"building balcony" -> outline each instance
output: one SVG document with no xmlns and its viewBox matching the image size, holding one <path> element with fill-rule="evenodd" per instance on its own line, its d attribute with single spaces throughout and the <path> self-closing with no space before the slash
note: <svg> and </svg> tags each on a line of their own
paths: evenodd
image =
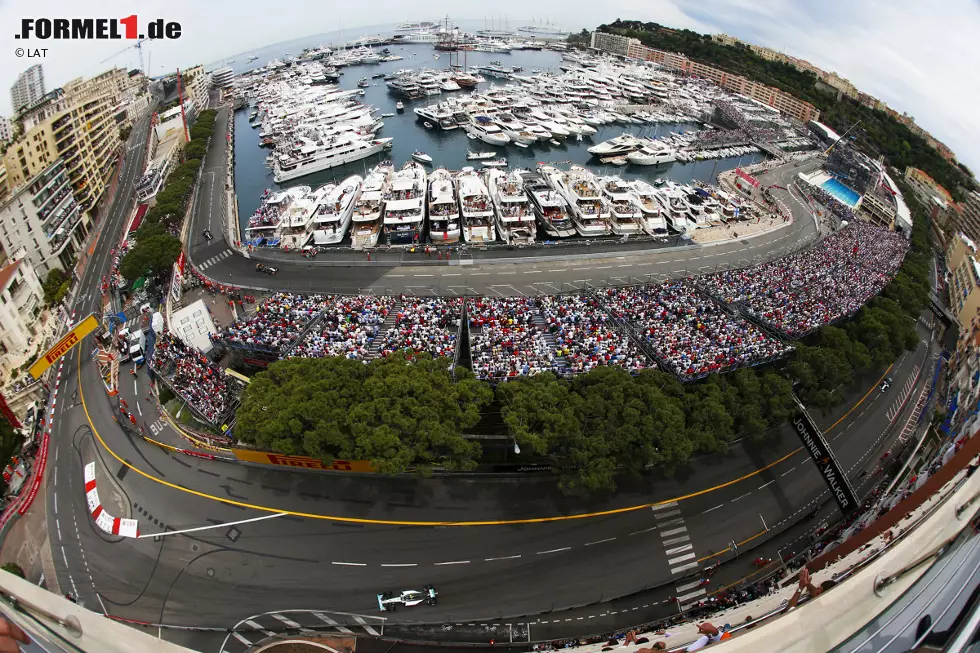
<svg viewBox="0 0 980 653">
<path fill-rule="evenodd" d="M 54 255 L 60 254 L 64 249 L 70 239 L 70 237 L 80 223 L 83 211 L 79 205 L 75 205 L 55 231 L 50 234 L 48 238 L 48 243 L 51 248 Z"/>
</svg>

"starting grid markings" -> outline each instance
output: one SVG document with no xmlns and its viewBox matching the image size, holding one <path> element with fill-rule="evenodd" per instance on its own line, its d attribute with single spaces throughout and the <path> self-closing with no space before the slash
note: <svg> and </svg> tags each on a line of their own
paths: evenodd
<svg viewBox="0 0 980 653">
<path fill-rule="evenodd" d="M 664 546 L 668 564 L 673 575 L 683 574 L 700 568 L 697 557 L 677 501 L 652 507 L 661 539 Z M 706 592 L 699 580 L 676 587 L 677 595 L 676 599 L 681 609 L 705 596 Z"/>
<path fill-rule="evenodd" d="M 227 249 L 220 253 L 210 258 L 200 265 L 199 269 L 203 270 L 232 255 L 232 251 Z"/>
</svg>

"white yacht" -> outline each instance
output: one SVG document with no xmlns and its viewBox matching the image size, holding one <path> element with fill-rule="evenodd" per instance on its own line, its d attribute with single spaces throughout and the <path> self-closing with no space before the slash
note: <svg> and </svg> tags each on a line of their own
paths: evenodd
<svg viewBox="0 0 980 653">
<path fill-rule="evenodd" d="M 298 153 L 282 154 L 275 159 L 273 165 L 274 180 L 278 183 L 363 159 L 390 148 L 393 138 L 368 139 L 353 133 L 345 133 L 334 136 L 322 143 L 303 146 Z"/>
<path fill-rule="evenodd" d="M 311 186 L 296 186 L 276 192 L 265 191 L 261 205 L 249 219 L 245 231 L 245 239 L 247 244 L 263 244 L 274 241 L 279 232 L 283 220 L 292 204 L 311 194 Z"/>
<path fill-rule="evenodd" d="M 592 147 L 588 148 L 588 152 L 598 157 L 608 157 L 625 155 L 638 149 L 644 145 L 644 141 L 631 134 L 625 133 L 620 136 L 610 139 Z"/>
<path fill-rule="evenodd" d="M 630 152 L 626 155 L 629 162 L 638 165 L 659 165 L 672 162 L 676 160 L 676 152 L 672 149 L 659 142 L 651 140 L 647 140 L 639 149 Z"/>
<path fill-rule="evenodd" d="M 608 204 L 603 197 L 593 174 L 583 167 L 573 165 L 568 172 L 549 167 L 548 177 L 557 190 L 563 194 L 571 209 L 574 224 L 577 232 L 584 237 L 595 237 L 608 235 L 610 231 L 610 223 L 611 214 Z"/>
<path fill-rule="evenodd" d="M 611 229 L 613 234 L 620 235 L 639 234 L 642 230 L 642 213 L 640 207 L 633 194 L 633 190 L 625 181 L 618 177 L 602 177 L 598 181 L 602 193 L 609 203 L 611 216 Z"/>
<path fill-rule="evenodd" d="M 309 237 L 309 229 L 313 218 L 324 198 L 334 188 L 334 184 L 326 184 L 313 191 L 309 191 L 302 196 L 293 201 L 284 214 L 279 229 L 279 246 L 284 249 L 298 250 L 305 244 Z M 306 186 L 301 188 L 310 189 Z M 285 192 L 292 191 L 292 188 Z"/>
<path fill-rule="evenodd" d="M 686 198 L 686 194 L 680 186 L 671 183 L 657 196 L 662 206 L 666 209 L 670 226 L 677 233 L 683 234 L 695 229 L 696 225 Z"/>
<path fill-rule="evenodd" d="M 393 168 L 389 163 L 382 163 L 375 167 L 364 180 L 359 197 L 356 202 L 352 216 L 351 242 L 353 250 L 374 247 L 377 243 L 381 228 L 382 213 L 384 205 L 384 196 L 388 189 Z"/>
<path fill-rule="evenodd" d="M 392 174 L 389 193 L 385 199 L 383 225 L 386 241 L 390 245 L 415 245 L 421 242 L 424 217 L 424 206 L 426 191 L 426 171 L 422 165 L 414 161 L 409 161 L 399 170 Z"/>
<path fill-rule="evenodd" d="M 536 234 L 536 224 L 533 210 L 530 201 L 524 191 L 524 184 L 520 171 L 507 172 L 499 169 L 491 169 L 486 172 L 487 185 L 494 207 L 500 239 L 507 244 L 530 244 L 534 242 Z"/>
<path fill-rule="evenodd" d="M 458 207 L 456 192 L 451 174 L 446 170 L 441 168 L 432 172 L 428 178 L 428 186 L 427 207 L 429 224 L 428 229 L 430 240 L 434 243 L 454 243 L 459 241 L 461 235 L 459 205 Z"/>
<path fill-rule="evenodd" d="M 633 180 L 629 185 L 642 213 L 641 222 L 644 231 L 648 234 L 654 236 L 662 236 L 667 235 L 667 224 L 662 204 L 658 198 L 660 192 L 647 182 L 642 180 Z"/>
<path fill-rule="evenodd" d="M 495 146 L 500 146 L 505 145 L 510 142 L 510 138 L 503 132 L 499 126 L 493 123 L 492 119 L 484 115 L 474 116 L 464 127 L 467 133 L 472 135 L 486 143 Z"/>
<path fill-rule="evenodd" d="M 464 167 L 455 177 L 463 229 L 463 235 L 466 242 L 475 243 L 486 243 L 495 241 L 494 213 L 492 202 L 486 185 L 477 172 L 471 167 Z"/>
<path fill-rule="evenodd" d="M 343 239 L 351 223 L 351 219 L 355 203 L 360 193 L 363 179 L 360 175 L 352 175 L 335 186 L 332 191 L 323 198 L 313 219 L 312 228 L 312 243 L 317 246 L 339 244 Z"/>
<path fill-rule="evenodd" d="M 531 201 L 535 216 L 540 226 L 548 237 L 557 238 L 566 238 L 575 235 L 575 229 L 570 214 L 568 205 L 564 198 L 552 185 L 546 177 L 547 166 L 542 166 L 537 173 L 533 172 L 527 172 L 519 173 L 523 182 L 525 192 Z"/>
</svg>

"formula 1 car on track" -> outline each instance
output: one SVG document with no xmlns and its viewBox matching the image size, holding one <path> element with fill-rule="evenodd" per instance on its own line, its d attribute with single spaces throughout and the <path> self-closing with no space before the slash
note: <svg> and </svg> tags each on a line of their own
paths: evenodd
<svg viewBox="0 0 980 653">
<path fill-rule="evenodd" d="M 376 594 L 380 611 L 395 611 L 399 604 L 403 605 L 407 607 L 412 607 L 424 603 L 428 605 L 435 605 L 437 601 L 437 593 L 432 585 L 425 585 L 422 590 L 404 590 L 397 594 L 391 592 L 387 592 Z"/>
<path fill-rule="evenodd" d="M 267 274 L 272 275 L 276 274 L 277 268 L 266 265 L 262 263 L 256 263 L 256 270 Z"/>
</svg>

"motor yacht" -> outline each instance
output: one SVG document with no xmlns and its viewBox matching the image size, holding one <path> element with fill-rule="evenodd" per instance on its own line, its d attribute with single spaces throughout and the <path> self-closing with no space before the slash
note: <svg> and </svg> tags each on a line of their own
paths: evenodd
<svg viewBox="0 0 980 653">
<path fill-rule="evenodd" d="M 447 170 L 441 168 L 432 172 L 428 178 L 428 185 L 427 208 L 429 225 L 428 229 L 430 240 L 434 243 L 454 243 L 459 241 L 461 235 L 460 220 L 460 212 L 453 178 Z"/>
<path fill-rule="evenodd" d="M 360 195 L 356 201 L 352 215 L 351 244 L 353 249 L 361 249 L 374 247 L 377 243 L 381 229 L 381 222 L 384 203 L 384 197 L 387 192 L 393 168 L 388 162 L 377 165 L 363 181 Z"/>
<path fill-rule="evenodd" d="M 580 166 L 573 166 L 567 172 L 548 166 L 546 173 L 556 190 L 563 194 L 570 207 L 576 231 L 584 237 L 596 237 L 608 235 L 611 231 L 610 224 L 611 215 L 609 206 L 598 187 L 595 177 L 589 170 Z"/>
<path fill-rule="evenodd" d="M 547 236 L 553 238 L 565 238 L 573 236 L 576 232 L 570 214 L 568 204 L 562 195 L 552 185 L 546 175 L 545 167 L 541 167 L 538 172 L 525 172 L 519 173 L 523 183 L 525 192 L 530 200 L 538 223 Z"/>
<path fill-rule="evenodd" d="M 592 147 L 588 148 L 588 152 L 598 157 L 613 157 L 627 155 L 631 152 L 639 149 L 644 145 L 644 141 L 629 133 L 625 133 L 617 137 L 610 139 Z"/>
<path fill-rule="evenodd" d="M 385 199 L 383 225 L 386 241 L 390 245 L 412 246 L 421 242 L 424 217 L 424 207 L 427 175 L 423 166 L 415 161 L 408 161 L 403 167 L 392 174 L 389 193 Z"/>
<path fill-rule="evenodd" d="M 303 244 L 313 244 L 318 246 L 338 244 L 342 241 L 350 226 L 353 210 L 360 193 L 363 179 L 360 175 L 352 175 L 336 185 L 332 191 L 325 196 L 319 206 L 313 220 L 311 241 Z"/>
<path fill-rule="evenodd" d="M 493 203 L 500 240 L 508 244 L 524 245 L 533 243 L 536 236 L 536 225 L 534 213 L 530 201 L 524 191 L 524 185 L 520 170 L 508 172 L 499 169 L 491 169 L 486 172 L 487 186 Z"/>
<path fill-rule="evenodd" d="M 667 234 L 667 223 L 662 204 L 658 197 L 660 193 L 655 187 L 642 180 L 635 180 L 628 183 L 641 211 L 641 223 L 644 231 L 651 236 L 663 236 Z"/>
<path fill-rule="evenodd" d="M 320 143 L 307 144 L 301 147 L 299 151 L 280 155 L 274 160 L 273 177 L 279 183 L 334 167 L 360 160 L 391 148 L 392 138 L 367 139 L 355 133 L 338 134 Z"/>
<path fill-rule="evenodd" d="M 280 222 L 278 244 L 281 248 L 291 250 L 298 250 L 303 247 L 309 238 L 309 230 L 314 216 L 327 195 L 333 190 L 335 184 L 326 184 L 319 187 L 314 191 L 309 191 L 294 201 L 283 215 L 282 221 Z M 307 185 L 302 188 L 309 188 Z"/>
<path fill-rule="evenodd" d="M 486 185 L 480 175 L 471 167 L 465 167 L 457 174 L 455 179 L 462 222 L 464 240 L 469 243 L 486 243 L 495 241 L 494 213 L 492 202 Z"/>
<path fill-rule="evenodd" d="M 610 176 L 597 179 L 601 192 L 609 203 L 611 218 L 610 224 L 613 235 L 625 235 L 638 234 L 644 231 L 642 223 L 642 212 L 639 205 L 634 196 L 632 188 L 622 178 Z"/>
<path fill-rule="evenodd" d="M 657 141 L 648 140 L 638 149 L 630 152 L 626 155 L 629 162 L 638 165 L 658 165 L 672 162 L 676 160 L 676 152 L 668 147 Z"/>
<path fill-rule="evenodd" d="M 472 117 L 470 122 L 464 125 L 464 129 L 467 133 L 484 142 L 490 145 L 497 146 L 505 145 L 510 142 L 510 138 L 503 132 L 499 126 L 493 123 L 492 119 L 484 115 Z"/>
<path fill-rule="evenodd" d="M 245 239 L 247 244 L 263 245 L 278 244 L 271 241 L 277 241 L 281 225 L 291 206 L 307 197 L 311 192 L 311 186 L 297 186 L 275 192 L 266 189 L 261 204 L 254 214 L 249 217 L 245 231 Z"/>
</svg>

